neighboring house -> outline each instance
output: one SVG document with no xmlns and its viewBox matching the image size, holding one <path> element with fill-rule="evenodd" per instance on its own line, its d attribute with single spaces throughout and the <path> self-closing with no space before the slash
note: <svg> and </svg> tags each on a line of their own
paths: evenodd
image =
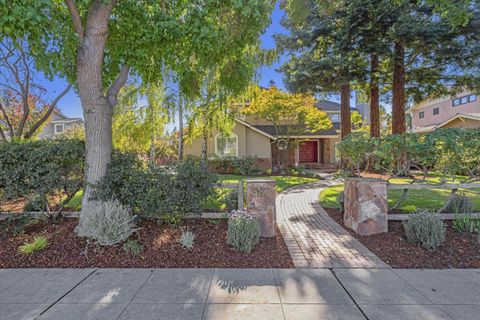
<svg viewBox="0 0 480 320">
<path fill-rule="evenodd" d="M 208 154 L 215 154 L 219 156 L 252 156 L 257 157 L 257 165 L 261 168 L 266 169 L 271 168 L 279 163 L 278 156 L 279 152 L 275 139 L 276 135 L 274 126 L 269 122 L 254 116 L 242 116 L 236 118 L 232 134 L 227 138 L 214 130 L 207 143 Z M 288 158 L 285 165 L 291 167 L 328 168 L 334 168 L 339 160 L 335 151 L 335 146 L 340 140 L 340 103 L 322 100 L 315 105 L 320 109 L 326 112 L 332 120 L 333 128 L 289 136 L 298 143 L 292 143 L 293 147 L 288 149 Z M 185 145 L 185 155 L 201 156 L 202 142 L 200 137 Z M 282 132 L 282 125 L 278 128 Z"/>
<path fill-rule="evenodd" d="M 65 133 L 69 129 L 75 126 L 83 126 L 84 122 L 82 118 L 70 118 L 65 115 L 59 111 L 55 110 L 52 114 L 49 121 L 48 119 L 42 129 L 38 135 L 38 139 L 51 139 L 55 137 L 60 136 Z"/>
<path fill-rule="evenodd" d="M 438 128 L 480 128 L 480 101 L 476 93 L 466 92 L 454 97 L 445 97 L 431 100 L 427 100 L 414 106 L 406 112 L 410 113 L 412 125 L 410 129 L 414 132 L 421 133 L 431 132 Z"/>
</svg>

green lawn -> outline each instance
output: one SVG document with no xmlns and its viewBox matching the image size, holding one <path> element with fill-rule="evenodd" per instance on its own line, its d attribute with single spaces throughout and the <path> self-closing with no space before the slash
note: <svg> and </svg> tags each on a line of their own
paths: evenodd
<svg viewBox="0 0 480 320">
<path fill-rule="evenodd" d="M 433 189 L 429 190 L 409 190 L 407 197 L 398 208 L 400 210 L 406 212 L 413 212 L 419 209 L 438 209 L 442 207 L 450 194 L 450 190 L 440 189 Z M 338 208 L 337 197 L 343 190 L 343 184 L 330 187 L 324 190 L 320 194 L 320 204 L 327 208 Z M 460 191 L 466 194 L 474 202 L 475 210 L 476 212 L 480 211 L 480 183 L 479 188 L 469 189 L 460 189 Z M 403 193 L 403 190 L 388 190 L 388 202 L 390 208 L 399 200 Z M 399 179 L 391 179 L 389 183 L 402 184 L 410 182 L 410 180 L 405 178 Z M 428 182 L 438 182 L 438 177 L 431 177 Z M 451 183 L 455 183 L 459 181 L 448 181 Z"/>
<path fill-rule="evenodd" d="M 236 205 L 236 195 L 231 195 L 232 191 L 231 189 L 221 188 L 217 188 L 215 196 L 207 200 L 205 204 L 205 210 L 210 211 L 227 211 Z M 276 180 L 276 191 L 279 193 L 290 187 L 311 182 L 318 181 L 314 178 L 310 178 L 289 176 L 271 176 L 271 178 Z M 66 207 L 77 211 L 81 209 L 81 202 L 83 194 L 83 191 L 79 191 L 72 200 L 68 203 Z M 223 175 L 220 175 L 220 183 L 238 183 L 239 180 L 244 180 L 248 177 L 230 174 Z M 254 179 L 259 177 L 250 177 Z"/>
</svg>

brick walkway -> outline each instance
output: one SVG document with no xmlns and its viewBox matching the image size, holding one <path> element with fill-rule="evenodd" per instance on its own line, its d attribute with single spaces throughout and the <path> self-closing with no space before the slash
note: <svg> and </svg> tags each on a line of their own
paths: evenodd
<svg viewBox="0 0 480 320">
<path fill-rule="evenodd" d="M 313 268 L 389 268 L 386 264 L 333 220 L 318 203 L 320 191 L 336 182 L 330 178 L 321 181 L 289 189 L 277 196 L 276 202 L 277 210 L 277 221 L 296 268 L 308 267 Z"/>
</svg>

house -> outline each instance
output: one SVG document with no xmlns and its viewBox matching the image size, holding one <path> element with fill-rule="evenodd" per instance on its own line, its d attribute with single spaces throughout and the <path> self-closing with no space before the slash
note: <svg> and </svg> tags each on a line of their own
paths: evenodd
<svg viewBox="0 0 480 320">
<path fill-rule="evenodd" d="M 414 106 L 407 111 L 411 117 L 411 131 L 419 133 L 424 133 L 431 132 L 438 128 L 480 128 L 480 101 L 475 93 L 469 92 L 465 92 L 454 97 L 444 97 L 437 99 L 427 100 Z"/>
<path fill-rule="evenodd" d="M 41 131 L 38 135 L 38 139 L 51 139 L 55 137 L 60 136 L 65 133 L 69 129 L 75 126 L 83 126 L 84 122 L 82 118 L 70 118 L 65 115 L 58 110 L 54 110 L 51 115 L 50 120 L 47 120 Z"/>
<path fill-rule="evenodd" d="M 220 156 L 253 156 L 257 158 L 257 167 L 264 169 L 275 167 L 278 163 L 282 147 L 276 137 L 275 127 L 269 122 L 254 116 L 237 116 L 235 120 L 233 131 L 230 136 L 226 137 L 220 133 L 214 131 L 209 137 L 207 144 L 208 154 L 214 154 Z M 316 103 L 316 107 L 326 112 L 332 121 L 333 127 L 329 129 L 303 133 L 289 136 L 295 143 L 289 144 L 293 147 L 287 149 L 287 158 L 284 164 L 289 167 L 328 168 L 335 168 L 339 160 L 335 151 L 335 146 L 340 140 L 340 104 L 332 101 L 321 100 Z M 200 156 L 202 143 L 201 138 L 197 138 L 185 145 L 185 155 Z M 286 128 L 278 127 L 280 137 Z"/>
</svg>

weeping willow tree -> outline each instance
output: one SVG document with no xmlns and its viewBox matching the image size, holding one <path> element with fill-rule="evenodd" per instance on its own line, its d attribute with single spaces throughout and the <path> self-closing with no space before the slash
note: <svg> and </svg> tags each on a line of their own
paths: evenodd
<svg viewBox="0 0 480 320">
<path fill-rule="evenodd" d="M 115 148 L 120 150 L 137 152 L 138 153 L 148 154 L 150 162 L 153 163 L 156 155 L 156 147 L 164 133 L 166 126 L 170 119 L 169 110 L 169 100 L 162 83 L 154 84 L 129 84 L 120 93 L 118 103 L 114 110 L 113 123 L 112 122 L 113 134 L 113 143 Z"/>
</svg>

